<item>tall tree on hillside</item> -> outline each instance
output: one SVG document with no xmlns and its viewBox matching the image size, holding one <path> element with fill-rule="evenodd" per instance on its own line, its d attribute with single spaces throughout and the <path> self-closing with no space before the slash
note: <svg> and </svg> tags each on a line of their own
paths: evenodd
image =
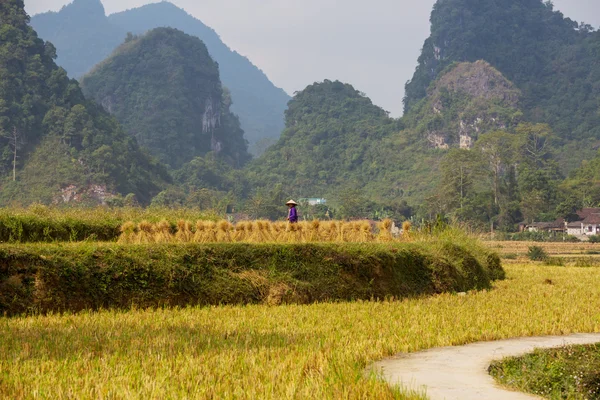
<svg viewBox="0 0 600 400">
<path fill-rule="evenodd" d="M 517 138 L 519 149 L 518 183 L 521 194 L 521 208 L 526 219 L 530 221 L 537 218 L 545 218 L 550 219 L 554 218 L 553 212 L 557 202 L 557 185 L 561 178 L 558 166 L 553 157 L 553 150 L 551 144 L 553 134 L 548 124 L 537 124 L 525 123 L 519 125 L 516 129 Z"/>
<path fill-rule="evenodd" d="M 509 133 L 505 131 L 497 131 L 481 135 L 476 144 L 476 148 L 482 155 L 483 161 L 486 162 L 491 172 L 494 197 L 494 203 L 497 207 L 500 202 L 500 198 L 502 175 L 506 173 L 515 160 L 516 144 L 515 135 Z"/>
<path fill-rule="evenodd" d="M 12 149 L 12 154 L 13 162 L 12 168 L 13 176 L 13 181 L 16 181 L 16 170 L 18 155 L 18 150 L 20 150 L 23 145 L 23 141 L 21 137 L 20 133 L 14 125 L 12 130 L 10 133 L 2 133 L 0 136 L 8 140 L 9 145 Z"/>
<path fill-rule="evenodd" d="M 467 201 L 474 193 L 473 189 L 477 181 L 483 177 L 485 173 L 480 155 L 476 152 L 463 149 L 451 149 L 446 155 L 442 161 L 440 167 L 442 177 L 440 190 L 446 200 L 448 210 L 456 209 L 463 210 Z"/>
</svg>

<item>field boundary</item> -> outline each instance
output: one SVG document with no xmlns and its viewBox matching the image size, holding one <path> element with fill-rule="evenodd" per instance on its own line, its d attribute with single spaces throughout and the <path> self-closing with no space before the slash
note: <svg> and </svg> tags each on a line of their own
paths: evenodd
<svg viewBox="0 0 600 400">
<path fill-rule="evenodd" d="M 457 244 L 432 242 L 424 244 L 237 244 L 176 245 L 172 244 L 132 245 L 79 243 L 75 244 L 0 245 L 0 315 L 107 309 L 128 309 L 132 307 L 172 307 L 193 305 L 306 303 L 415 297 L 446 292 L 491 288 L 491 281 L 505 277 L 499 258 L 493 253 L 476 253 Z"/>
</svg>

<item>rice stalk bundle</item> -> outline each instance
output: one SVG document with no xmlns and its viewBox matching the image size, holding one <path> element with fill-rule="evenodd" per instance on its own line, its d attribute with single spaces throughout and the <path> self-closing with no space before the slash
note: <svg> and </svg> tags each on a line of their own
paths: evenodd
<svg viewBox="0 0 600 400">
<path fill-rule="evenodd" d="M 402 225 L 402 229 L 403 233 L 402 235 L 403 239 L 410 239 L 411 234 L 412 224 L 410 221 L 404 221 Z"/>
<path fill-rule="evenodd" d="M 227 221 L 222 220 L 218 223 L 217 227 L 218 227 L 216 235 L 216 241 L 219 242 L 223 242 L 228 243 L 232 241 L 231 232 L 233 228 L 233 226 Z"/>
<path fill-rule="evenodd" d="M 256 243 L 257 241 L 257 228 L 254 222 L 250 221 L 249 221 L 247 225 L 246 233 L 247 233 L 246 241 L 249 242 Z"/>
<path fill-rule="evenodd" d="M 118 243 L 127 244 L 131 244 L 136 242 L 136 237 L 137 235 L 136 230 L 136 225 L 130 221 L 123 224 L 120 229 L 121 233 L 118 240 Z"/>
<path fill-rule="evenodd" d="M 270 240 L 273 242 L 277 242 L 279 241 L 280 231 L 279 224 L 277 223 L 269 223 L 268 226 Z"/>
<path fill-rule="evenodd" d="M 391 232 L 392 224 L 393 224 L 391 220 L 390 219 L 386 219 L 379 223 L 379 233 L 378 238 L 377 236 L 378 241 L 384 242 L 388 242 L 393 241 L 393 237 Z"/>
<path fill-rule="evenodd" d="M 169 222 L 165 220 L 161 220 L 154 228 L 154 238 L 156 243 L 172 243 L 174 238 L 171 232 L 171 226 Z"/>
<path fill-rule="evenodd" d="M 336 221 L 332 221 L 329 226 L 329 230 L 328 235 L 330 243 L 331 242 L 335 242 L 340 241 L 339 228 L 338 224 Z"/>
<path fill-rule="evenodd" d="M 352 224 L 350 223 L 342 223 L 341 226 L 340 237 L 340 241 L 345 242 L 347 242 L 351 241 L 352 231 Z"/>
<path fill-rule="evenodd" d="M 306 240 L 307 229 L 306 229 L 308 225 L 305 221 L 302 222 L 294 224 L 296 225 L 296 242 L 305 242 Z"/>
<path fill-rule="evenodd" d="M 351 227 L 351 233 L 349 238 L 351 242 L 362 242 L 361 225 L 362 223 L 358 221 L 354 221 L 350 223 Z"/>
<path fill-rule="evenodd" d="M 191 229 L 191 225 L 188 221 L 182 220 L 177 221 L 177 231 L 175 237 L 177 242 L 184 243 L 188 243 L 192 241 L 193 237 L 193 233 Z"/>
<path fill-rule="evenodd" d="M 205 230 L 206 234 L 205 239 L 205 243 L 212 243 L 217 242 L 217 225 L 214 221 L 210 221 L 205 223 Z"/>
<path fill-rule="evenodd" d="M 367 221 L 363 221 L 365 222 L 360 223 L 360 229 L 359 240 L 362 242 L 373 242 L 374 238 L 371 227 L 371 224 Z"/>
<path fill-rule="evenodd" d="M 273 240 L 272 236 L 270 235 L 270 231 L 269 226 L 272 224 L 268 221 L 260 220 L 256 222 L 256 236 L 259 243 L 265 243 L 272 242 Z"/>
<path fill-rule="evenodd" d="M 204 222 L 200 220 L 196 222 L 196 223 L 194 235 L 192 239 L 193 243 L 206 243 L 208 238 L 206 227 L 207 227 Z"/>
<path fill-rule="evenodd" d="M 307 241 L 310 242 L 319 242 L 321 241 L 320 232 L 320 221 L 318 220 L 313 220 L 310 224 L 308 231 Z"/>
<path fill-rule="evenodd" d="M 138 224 L 138 231 L 135 242 L 143 244 L 151 243 L 155 243 L 154 236 L 154 225 L 147 221 L 143 221 Z"/>
<path fill-rule="evenodd" d="M 247 236 L 246 231 L 247 224 L 245 221 L 241 221 L 236 224 L 233 232 L 232 233 L 232 241 L 235 242 L 243 242 Z"/>
</svg>

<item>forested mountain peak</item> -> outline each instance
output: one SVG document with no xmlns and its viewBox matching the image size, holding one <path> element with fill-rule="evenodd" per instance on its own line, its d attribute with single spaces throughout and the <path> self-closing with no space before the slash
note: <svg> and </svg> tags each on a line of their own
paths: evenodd
<svg viewBox="0 0 600 400">
<path fill-rule="evenodd" d="M 288 105 L 288 109 L 285 114 L 286 120 L 286 125 L 288 128 L 303 122 L 310 123 L 314 118 L 321 117 L 330 117 L 338 119 L 360 119 L 369 116 L 381 118 L 387 118 L 387 113 L 379 107 L 374 105 L 370 99 L 363 93 L 356 90 L 352 85 L 343 83 L 339 81 L 324 80 L 326 81 L 314 84 L 297 93 Z"/>
<path fill-rule="evenodd" d="M 94 103 L 85 101 L 77 82 L 68 78 L 64 70 L 55 64 L 56 51 L 53 45 L 38 38 L 36 32 L 28 25 L 29 17 L 25 14 L 23 0 L 8 0 L 0 2 L 0 19 L 2 23 L 0 34 L 0 82 L 0 155 L 0 170 L 5 177 L 1 183 L 0 202 L 59 202 L 87 198 L 102 202 L 113 193 L 135 193 L 141 202 L 149 202 L 167 179 L 166 171 L 140 151 L 135 140 L 128 138 L 117 123 Z"/>
<path fill-rule="evenodd" d="M 563 141 L 600 138 L 600 116 L 597 112 L 600 102 L 600 64 L 596 61 L 600 42 L 600 35 L 590 26 L 573 21 L 554 9 L 552 3 L 539 0 L 440 0 L 435 4 L 431 17 L 431 35 L 425 42 L 418 66 L 412 79 L 406 86 L 405 107 L 407 111 L 415 106 L 426 96 L 428 87 L 452 63 L 485 60 L 515 84 L 522 92 L 522 107 L 526 121 L 549 123 Z"/>
<path fill-rule="evenodd" d="M 172 28 L 157 28 L 140 37 L 130 37 L 106 60 L 101 63 L 81 80 L 84 93 L 98 102 L 124 125 L 125 130 L 137 139 L 139 143 L 166 164 L 177 170 L 194 158 L 212 152 L 235 167 L 241 167 L 249 158 L 247 147 L 238 119 L 230 111 L 231 97 L 221 84 L 218 65 L 212 60 L 204 43 L 199 39 Z"/>
<path fill-rule="evenodd" d="M 374 105 L 370 99 L 350 85 L 337 81 L 324 80 L 324 82 L 316 83 L 297 93 L 289 103 L 289 107 L 286 113 L 286 128 L 279 141 L 250 166 L 251 176 L 255 174 L 260 178 L 255 184 L 260 187 L 268 186 L 272 187 L 279 183 L 288 185 L 292 191 L 288 194 L 300 197 L 334 195 L 339 194 L 340 188 L 350 184 L 354 187 L 363 185 L 376 173 L 369 158 L 376 147 L 387 137 L 397 130 L 397 122 L 390 118 L 385 111 Z"/>
<path fill-rule="evenodd" d="M 102 0 L 74 0 L 71 4 L 65 5 L 60 12 L 66 14 L 64 15 L 80 18 L 83 16 L 93 19 L 102 19 L 105 15 L 105 9 L 101 1 Z"/>
<path fill-rule="evenodd" d="M 251 144 L 255 153 L 261 153 L 267 145 L 280 136 L 284 126 L 283 114 L 290 98 L 282 89 L 275 87 L 265 74 L 245 57 L 232 50 L 223 42 L 215 31 L 183 10 L 168 2 L 154 3 L 108 16 L 106 16 L 99 0 L 78 0 L 58 12 L 45 13 L 33 17 L 31 23 L 41 36 L 50 41 L 56 46 L 58 54 L 57 62 L 66 69 L 71 77 L 80 78 L 94 66 L 106 58 L 122 43 L 128 31 L 140 35 L 159 27 L 169 27 L 178 29 L 190 35 L 200 38 L 206 45 L 212 57 L 220 66 L 221 78 L 225 86 L 230 89 L 233 100 L 232 111 L 238 115 L 247 138 Z"/>
</svg>

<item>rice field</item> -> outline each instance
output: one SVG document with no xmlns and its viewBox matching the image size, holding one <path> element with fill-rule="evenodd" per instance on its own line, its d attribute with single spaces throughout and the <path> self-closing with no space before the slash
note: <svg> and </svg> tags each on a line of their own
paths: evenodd
<svg viewBox="0 0 600 400">
<path fill-rule="evenodd" d="M 374 375 L 366 376 L 364 370 L 371 362 L 401 352 L 411 352 L 434 347 L 523 336 L 553 335 L 600 331 L 600 268 L 560 268 L 533 264 L 507 264 L 508 280 L 496 282 L 494 290 L 469 293 L 463 297 L 450 294 L 401 301 L 336 303 L 305 305 L 190 308 L 175 310 L 157 310 L 89 313 L 0 319 L 0 397 L 14 399 L 281 399 L 413 399 L 423 397 L 389 387 Z"/>
<path fill-rule="evenodd" d="M 526 255 L 530 246 L 541 246 L 550 256 L 566 256 L 589 255 L 600 255 L 600 243 L 581 242 L 579 243 L 552 242 L 534 242 L 512 241 L 485 241 L 484 244 L 491 249 L 501 254 L 509 254 Z"/>
</svg>

